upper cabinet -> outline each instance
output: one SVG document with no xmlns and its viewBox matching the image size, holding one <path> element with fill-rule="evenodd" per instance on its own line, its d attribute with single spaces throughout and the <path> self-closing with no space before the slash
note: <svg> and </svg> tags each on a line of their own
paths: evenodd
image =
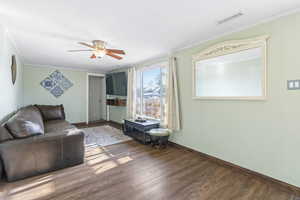
<svg viewBox="0 0 300 200">
<path fill-rule="evenodd" d="M 106 75 L 106 91 L 107 95 L 128 96 L 127 95 L 127 73 L 125 72 L 118 72 L 114 73 L 111 73 Z"/>
</svg>

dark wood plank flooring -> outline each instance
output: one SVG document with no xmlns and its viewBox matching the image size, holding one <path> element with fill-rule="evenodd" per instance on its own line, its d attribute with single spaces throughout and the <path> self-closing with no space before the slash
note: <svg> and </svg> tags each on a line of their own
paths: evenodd
<svg viewBox="0 0 300 200">
<path fill-rule="evenodd" d="M 0 199 L 21 200 L 123 200 L 194 200 L 198 199 L 203 200 L 294 200 L 299 199 L 291 193 L 285 191 L 278 186 L 269 182 L 247 174 L 220 165 L 194 152 L 186 151 L 186 150 L 171 146 L 164 150 L 160 150 L 142 145 L 134 141 L 113 145 L 106 147 L 88 147 L 86 150 L 86 159 L 85 164 L 53 172 L 39 176 L 12 183 L 0 182 Z"/>
</svg>

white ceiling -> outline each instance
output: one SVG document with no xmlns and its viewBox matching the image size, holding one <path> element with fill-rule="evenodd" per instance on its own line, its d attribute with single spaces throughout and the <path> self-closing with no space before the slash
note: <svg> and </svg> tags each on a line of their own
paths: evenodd
<svg viewBox="0 0 300 200">
<path fill-rule="evenodd" d="M 106 71 L 166 55 L 175 50 L 198 43 L 218 35 L 233 31 L 285 13 L 293 11 L 300 7 L 300 0 L 189 0 L 184 1 L 168 0 L 129 0 L 125 1 L 81 0 L 0 0 L 0 23 L 6 26 L 11 34 L 23 58 L 25 64 L 66 67 L 95 70 Z M 88 42 L 95 39 L 100 39 L 108 42 L 110 48 L 124 49 L 127 54 L 124 59 L 120 61 L 108 57 L 98 60 L 89 59 L 90 53 L 70 53 L 66 50 L 85 48 L 77 44 L 78 41 Z M 241 17 L 221 25 L 217 25 L 217 21 L 237 13 L 241 11 L 245 14 Z"/>
</svg>

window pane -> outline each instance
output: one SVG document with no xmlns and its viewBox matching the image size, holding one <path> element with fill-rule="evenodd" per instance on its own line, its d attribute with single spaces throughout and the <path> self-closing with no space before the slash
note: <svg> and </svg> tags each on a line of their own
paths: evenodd
<svg viewBox="0 0 300 200">
<path fill-rule="evenodd" d="M 159 119 L 161 118 L 161 101 L 160 97 L 161 83 L 161 69 L 159 68 L 150 68 L 150 69 L 143 71 L 143 78 L 142 82 L 143 86 L 142 100 L 143 106 L 143 114 L 148 117 Z"/>
</svg>

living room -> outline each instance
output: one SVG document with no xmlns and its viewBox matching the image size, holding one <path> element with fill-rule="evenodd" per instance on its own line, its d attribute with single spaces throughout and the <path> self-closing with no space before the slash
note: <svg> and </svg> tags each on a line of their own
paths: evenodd
<svg viewBox="0 0 300 200">
<path fill-rule="evenodd" d="M 300 96 L 300 62 L 297 49 L 300 43 L 300 2 L 295 0 L 230 1 L 222 2 L 218 1 L 200 2 L 148 1 L 107 2 L 91 0 L 87 2 L 77 1 L 27 1 L 5 0 L 0 2 L 0 85 L 2 93 L 0 100 L 0 199 L 228 199 L 300 199 L 300 176 L 298 172 L 299 132 L 298 118 L 300 111 L 298 104 Z"/>
</svg>

